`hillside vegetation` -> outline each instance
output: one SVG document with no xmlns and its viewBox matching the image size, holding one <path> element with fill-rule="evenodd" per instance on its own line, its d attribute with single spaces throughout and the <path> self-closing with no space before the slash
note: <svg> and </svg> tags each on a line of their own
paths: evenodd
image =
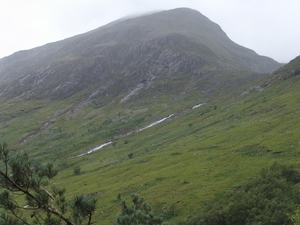
<svg viewBox="0 0 300 225">
<path fill-rule="evenodd" d="M 255 86 L 234 95 L 227 95 L 207 102 L 198 108 L 192 109 L 193 105 L 187 106 L 183 105 L 177 106 L 164 110 L 165 115 L 175 113 L 172 118 L 152 127 L 128 136 L 111 139 L 115 135 L 118 117 L 123 118 L 123 123 L 127 125 L 125 130 L 118 130 L 118 134 L 122 133 L 126 134 L 131 128 L 135 128 L 135 122 L 142 120 L 141 124 L 147 124 L 150 117 L 153 121 L 155 111 L 140 110 L 139 116 L 134 116 L 134 109 L 128 113 L 134 120 L 124 115 L 111 114 L 110 118 L 98 124 L 91 125 L 86 118 L 86 128 L 91 129 L 83 132 L 95 132 L 100 129 L 99 136 L 82 146 L 85 135 L 80 134 L 81 126 L 72 134 L 63 129 L 73 124 L 72 117 L 59 122 L 65 126 L 52 127 L 46 134 L 38 134 L 42 137 L 51 136 L 38 142 L 30 142 L 30 136 L 21 146 L 27 149 L 38 158 L 51 157 L 59 168 L 60 172 L 55 181 L 56 185 L 66 187 L 70 195 L 81 193 L 95 193 L 99 194 L 98 210 L 94 217 L 99 220 L 98 224 L 113 223 L 116 214 L 120 209 L 116 198 L 119 193 L 127 199 L 133 191 L 142 195 L 157 209 L 164 212 L 171 223 L 177 222 L 189 216 L 195 210 L 202 207 L 209 201 L 223 199 L 235 189 L 256 175 L 263 168 L 276 162 L 294 165 L 298 165 L 299 145 L 298 137 L 299 133 L 298 123 L 299 117 L 299 76 L 289 76 L 291 72 L 289 63 L 280 73 L 276 72 Z M 92 147 L 109 140 L 114 140 L 112 144 L 92 153 L 78 157 L 73 157 Z M 16 132 L 9 132 L 11 136 L 18 134 L 18 129 L 11 126 L 17 126 L 17 119 L 16 123 L 2 128 L 0 132 L 10 129 L 16 129 Z M 95 108 L 86 111 L 86 117 L 98 117 L 100 113 L 93 112 Z M 73 169 L 79 165 L 82 172 L 78 175 L 74 175 Z M 81 152 L 77 150 L 77 140 L 82 145 Z M 29 116 L 31 108 L 28 103 L 28 112 L 23 112 Z M 41 126 L 50 126 L 51 121 L 47 124 L 41 124 Z M 285 79 L 280 79 L 284 76 L 289 77 Z M 71 145 L 68 140 L 74 141 Z M 44 145 L 49 145 L 48 150 Z M 37 124 L 39 119 L 35 117 Z"/>
<path fill-rule="evenodd" d="M 116 224 L 116 215 L 122 209 L 116 196 L 129 200 L 132 193 L 137 193 L 145 198 L 152 206 L 155 212 L 164 215 L 164 219 L 172 224 L 193 224 L 203 219 L 197 216 L 214 203 L 221 204 L 238 190 L 242 190 L 249 180 L 256 178 L 261 170 L 275 165 L 294 166 L 292 171 L 298 174 L 300 148 L 298 123 L 300 116 L 299 69 L 300 61 L 299 57 L 269 75 L 240 63 L 233 55 L 242 48 L 227 40 L 225 33 L 217 41 L 202 46 L 190 32 L 189 38 L 194 40 L 186 45 L 172 45 L 173 41 L 182 42 L 180 34 L 172 35 L 172 39 L 146 39 L 143 51 L 139 52 L 142 48 L 135 49 L 135 57 L 132 61 L 115 64 L 107 59 L 108 64 L 102 64 L 103 59 L 100 55 L 92 57 L 93 63 L 89 59 L 79 60 L 91 47 L 79 49 L 79 44 L 74 45 L 81 54 L 70 56 L 60 49 L 72 45 L 73 41 L 82 41 L 81 37 L 88 38 L 86 44 L 93 41 L 92 34 L 104 35 L 108 39 L 114 25 L 121 26 L 126 21 L 108 25 L 92 32 L 50 45 L 59 48 L 60 56 L 58 61 L 52 62 L 50 57 L 46 59 L 29 73 L 15 70 L 16 76 L 12 77 L 14 64 L 29 68 L 29 64 L 45 47 L 17 54 L 8 58 L 0 60 L 1 93 L 0 98 L 0 141 L 6 141 L 14 152 L 25 151 L 33 157 L 45 163 L 51 161 L 60 171 L 53 181 L 56 186 L 67 188 L 66 197 L 71 198 L 80 193 L 84 193 L 98 196 L 97 207 L 93 220 L 96 224 Z M 165 49 L 150 50 L 146 56 L 142 53 L 147 50 L 147 42 L 162 43 Z M 180 46 L 178 55 L 164 52 L 169 46 Z M 244 53 L 255 61 L 263 58 L 250 51 L 243 49 Z M 216 24 L 204 23 L 217 33 L 222 31 Z M 183 12 L 174 10 L 171 14 L 159 14 L 155 21 L 164 15 L 172 17 Z M 99 53 L 113 54 L 115 50 L 109 52 L 110 45 L 105 45 Z M 141 128 L 167 117 L 165 121 L 146 129 Z M 228 45 L 237 47 L 229 53 L 223 53 L 224 47 Z M 86 154 L 90 150 L 105 143 L 109 143 L 99 150 Z M 131 28 L 136 26 L 137 20 L 132 19 L 128 22 Z M 272 71 L 278 68 L 279 64 L 267 59 L 274 66 Z M 296 192 L 300 187 L 296 181 L 292 186 Z M 293 203 L 290 212 L 294 211 L 297 203 Z M 128 60 L 124 46 L 124 60 Z M 153 33 L 150 29 L 150 35 L 157 35 L 157 30 Z M 225 41 L 225 45 L 219 46 L 221 40 Z M 200 14 L 202 20 L 209 20 Z M 149 17 L 141 18 L 148 21 Z M 45 57 L 52 56 L 45 53 Z M 125 73 L 125 67 L 129 72 Z"/>
</svg>

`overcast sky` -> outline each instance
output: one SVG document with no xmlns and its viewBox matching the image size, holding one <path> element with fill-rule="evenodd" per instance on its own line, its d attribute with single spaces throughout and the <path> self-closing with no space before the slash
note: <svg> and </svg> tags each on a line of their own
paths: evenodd
<svg viewBox="0 0 300 225">
<path fill-rule="evenodd" d="M 0 58 L 11 54 L 17 51 L 31 48 L 70 37 L 96 28 L 104 25 L 112 21 L 128 15 L 156 10 L 166 10 L 181 7 L 187 7 L 195 9 L 206 16 L 215 23 L 219 24 L 222 28 L 233 41 L 239 44 L 254 50 L 259 54 L 271 57 L 279 62 L 288 62 L 300 54 L 300 0 L 0 0 Z"/>
</svg>

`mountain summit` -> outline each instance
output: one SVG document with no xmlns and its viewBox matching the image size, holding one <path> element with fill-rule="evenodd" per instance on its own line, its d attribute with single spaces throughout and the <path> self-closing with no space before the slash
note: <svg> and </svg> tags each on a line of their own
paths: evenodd
<svg viewBox="0 0 300 225">
<path fill-rule="evenodd" d="M 87 33 L 25 51 L 21 51 L 0 60 L 0 97 L 11 98 L 18 97 L 40 99 L 64 99 L 79 93 L 95 98 L 110 96 L 116 97 L 123 94 L 122 102 L 126 101 L 129 97 L 142 90 L 153 89 L 161 89 L 156 85 L 169 77 L 181 76 L 193 83 L 196 75 L 198 80 L 216 71 L 235 69 L 263 73 L 269 73 L 279 68 L 280 64 L 270 58 L 257 55 L 254 51 L 243 47 L 231 41 L 219 26 L 195 10 L 184 8 L 177 9 L 150 14 L 133 18 L 125 18 L 114 22 Z M 181 85 L 180 93 L 187 89 L 189 82 Z"/>
<path fill-rule="evenodd" d="M 147 194 L 147 199 L 156 202 L 153 209 L 158 209 L 170 224 L 199 224 L 206 221 L 218 224 L 240 224 L 261 222 L 262 217 L 266 221 L 277 221 L 279 225 L 293 223 L 279 218 L 287 218 L 300 202 L 295 197 L 299 190 L 299 129 L 300 109 L 299 105 L 300 65 L 300 56 L 283 66 L 269 58 L 260 55 L 231 41 L 220 27 L 195 10 L 182 8 L 127 18 L 123 18 L 87 33 L 26 51 L 21 51 L 0 60 L 0 127 L 1 141 L 6 141 L 19 159 L 21 152 L 29 153 L 46 166 L 49 161 L 54 162 L 61 174 L 54 179 L 59 189 L 52 189 L 55 195 L 63 188 L 68 189 L 69 196 L 99 196 L 101 200 L 94 215 L 95 224 L 115 224 L 120 205 L 116 198 L 129 199 L 129 193 Z M 241 195 L 253 184 L 254 189 L 248 189 L 253 193 L 261 192 L 256 187 L 267 187 L 274 198 L 268 200 L 262 195 L 253 201 L 253 196 Z M 7 167 L 7 158 L 3 150 L 3 168 Z M 272 207 L 283 199 L 288 204 Z M 17 196 L 15 200 L 23 205 L 28 204 Z M 12 215 L 6 210 L 5 219 Z M 266 216 L 260 208 L 267 209 Z M 274 181 L 273 176 L 280 179 Z"/>
</svg>

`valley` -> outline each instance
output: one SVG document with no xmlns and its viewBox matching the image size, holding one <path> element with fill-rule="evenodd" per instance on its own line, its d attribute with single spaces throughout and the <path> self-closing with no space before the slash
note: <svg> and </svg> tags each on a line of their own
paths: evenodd
<svg viewBox="0 0 300 225">
<path fill-rule="evenodd" d="M 80 193 L 98 196 L 97 208 L 93 218 L 94 224 L 116 224 L 116 215 L 121 210 L 118 194 L 128 201 L 132 192 L 144 197 L 152 206 L 154 211 L 164 215 L 164 219 L 172 224 L 188 224 L 189 219 L 199 214 L 212 202 L 221 202 L 231 196 L 248 181 L 257 177 L 261 170 L 276 163 L 294 166 L 299 173 L 300 142 L 299 137 L 300 102 L 299 87 L 300 57 L 295 58 L 285 66 L 267 57 L 259 56 L 253 51 L 238 45 L 229 39 L 219 26 L 198 12 L 184 8 L 118 21 L 81 35 L 26 51 L 16 53 L 0 60 L 0 141 L 8 143 L 9 148 L 16 153 L 25 151 L 37 160 L 45 163 L 52 162 L 60 171 L 51 184 L 66 188 L 66 197 L 71 198 Z M 298 182 L 293 187 L 300 190 Z M 77 175 L 74 168 L 81 168 Z"/>
</svg>

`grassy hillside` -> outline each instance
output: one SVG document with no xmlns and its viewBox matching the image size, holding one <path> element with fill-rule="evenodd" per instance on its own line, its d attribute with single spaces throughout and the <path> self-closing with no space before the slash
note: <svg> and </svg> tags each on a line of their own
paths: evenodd
<svg viewBox="0 0 300 225">
<path fill-rule="evenodd" d="M 120 207 L 116 200 L 118 194 L 129 200 L 130 193 L 135 192 L 141 194 L 153 205 L 155 210 L 164 212 L 167 220 L 173 224 L 191 215 L 193 211 L 204 206 L 207 201 L 223 198 L 244 182 L 257 174 L 262 168 L 272 164 L 276 161 L 291 164 L 298 164 L 300 151 L 299 134 L 299 76 L 291 76 L 284 79 L 275 74 L 272 78 L 261 82 L 261 87 L 257 86 L 207 100 L 191 96 L 163 105 L 164 99 L 146 100 L 147 104 L 128 104 L 127 108 L 116 105 L 112 108 L 93 105 L 86 107 L 74 107 L 71 100 L 46 102 L 28 101 L 24 105 L 13 102 L 2 103 L 3 112 L 1 116 L 1 135 L 16 150 L 26 149 L 33 155 L 45 161 L 53 160 L 61 170 L 55 181 L 57 186 L 66 187 L 69 197 L 79 193 L 95 193 L 99 194 L 98 209 L 94 217 L 96 224 L 112 224 Z M 173 113 L 173 117 L 153 127 L 126 136 L 130 131 L 135 130 Z M 74 156 L 113 139 L 113 143 L 93 153 L 78 157 Z M 81 175 L 74 175 L 75 166 L 81 166 Z M 16 136 L 23 136 L 22 143 L 14 142 Z M 192 110 L 193 105 L 206 102 L 201 106 Z"/>
<path fill-rule="evenodd" d="M 230 105 L 225 102 L 211 102 L 178 117 L 124 139 L 118 140 L 116 146 L 107 146 L 98 152 L 78 158 L 66 160 L 70 167 L 63 171 L 60 176 L 62 180 L 58 182 L 72 191 L 72 187 L 77 191 L 101 192 L 99 207 L 104 212 L 96 217 L 102 224 L 112 220 L 119 207 L 114 201 L 119 193 L 128 198 L 129 193 L 136 192 L 141 194 L 159 209 L 163 209 L 167 211 L 172 223 L 189 215 L 192 210 L 214 198 L 221 198 L 225 195 L 231 193 L 234 188 L 256 174 L 261 168 L 271 164 L 275 161 L 290 163 L 298 163 L 299 147 L 299 129 L 297 125 L 299 110 L 297 103 L 297 91 L 285 92 L 291 81 L 281 83 L 275 90 L 265 90 L 261 92 L 253 92 L 248 95 L 232 101 Z M 81 165 L 83 173 L 80 177 L 72 176 L 73 165 Z M 130 153 L 134 156 L 131 160 L 127 157 Z M 291 90 L 297 87 L 290 86 Z"/>
<path fill-rule="evenodd" d="M 281 64 L 231 42 L 219 26 L 197 12 L 189 9 L 178 9 L 141 17 L 122 20 L 81 35 L 34 49 L 20 52 L 0 60 L 1 67 L 0 100 L 0 141 L 5 141 L 14 152 L 25 151 L 41 162 L 53 162 L 60 171 L 54 182 L 57 186 L 66 188 L 68 197 L 81 193 L 99 195 L 98 208 L 94 218 L 95 224 L 113 224 L 121 205 L 116 201 L 119 194 L 128 201 L 132 192 L 138 193 L 152 204 L 155 211 L 164 213 L 166 219 L 173 225 L 184 220 L 204 207 L 209 202 L 223 199 L 265 167 L 276 162 L 298 165 L 300 151 L 299 128 L 298 123 L 300 110 L 299 85 L 299 57 L 269 76 L 252 71 L 267 72 L 278 68 Z M 170 115 L 170 117 L 157 125 L 141 130 L 145 127 Z M 90 154 L 86 154 L 89 150 L 109 142 L 106 146 Z M 74 175 L 74 169 L 80 167 L 80 174 Z"/>
</svg>

